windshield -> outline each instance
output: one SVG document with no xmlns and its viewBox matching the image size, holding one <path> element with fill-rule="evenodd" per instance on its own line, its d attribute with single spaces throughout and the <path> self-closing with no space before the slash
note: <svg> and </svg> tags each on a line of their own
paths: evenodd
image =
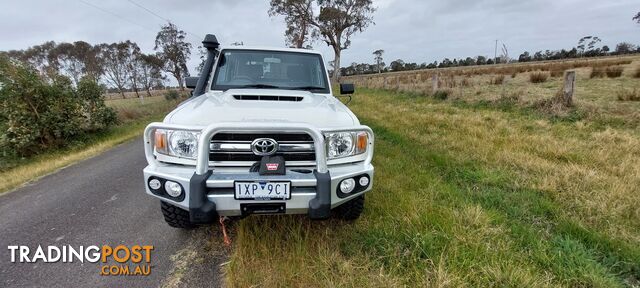
<svg viewBox="0 0 640 288">
<path fill-rule="evenodd" d="M 213 81 L 212 90 L 224 90 L 238 88 L 255 88 L 301 90 L 305 90 L 317 93 L 329 93 L 329 88 L 323 64 L 320 55 L 307 53 L 249 50 L 223 50 L 221 54 Z"/>
</svg>

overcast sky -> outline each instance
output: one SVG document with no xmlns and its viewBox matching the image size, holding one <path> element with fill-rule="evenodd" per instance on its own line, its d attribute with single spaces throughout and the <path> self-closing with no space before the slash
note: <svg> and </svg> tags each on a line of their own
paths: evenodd
<svg viewBox="0 0 640 288">
<path fill-rule="evenodd" d="M 354 35 L 351 47 L 343 52 L 342 65 L 346 66 L 353 62 L 373 62 L 372 50 L 385 49 L 384 59 L 388 63 L 399 58 L 409 62 L 432 62 L 446 57 L 453 58 L 482 55 L 493 57 L 495 38 L 507 46 L 511 57 L 516 58 L 524 51 L 551 50 L 574 47 L 581 36 L 596 35 L 603 39 L 602 44 L 614 48 L 616 43 L 624 41 L 640 44 L 640 25 L 630 20 L 640 9 L 640 0 L 599 1 L 589 0 L 404 0 L 373 0 L 378 9 L 374 15 L 375 24 L 362 33 Z M 21 0 L 17 1 L 3 0 L 0 4 L 0 50 L 21 49 L 47 41 L 68 42 L 83 40 L 93 44 L 129 40 L 137 42 L 144 51 L 152 52 L 155 35 L 164 21 L 126 0 L 55 0 L 47 1 Z M 190 33 L 188 40 L 197 46 L 203 35 L 213 32 L 224 45 L 241 40 L 246 45 L 285 46 L 283 18 L 270 18 L 267 13 L 269 0 L 191 0 L 187 1 L 149 0 L 132 0 L 165 18 L 170 19 L 182 29 Z M 313 46 L 324 53 L 325 60 L 332 60 L 333 54 L 323 42 L 317 41 Z M 198 64 L 198 56 L 194 55 L 189 63 L 191 70 Z"/>
</svg>

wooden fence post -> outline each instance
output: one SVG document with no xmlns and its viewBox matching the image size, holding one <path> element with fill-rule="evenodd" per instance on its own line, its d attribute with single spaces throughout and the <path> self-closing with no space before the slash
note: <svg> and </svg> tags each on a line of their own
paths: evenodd
<svg viewBox="0 0 640 288">
<path fill-rule="evenodd" d="M 432 77 L 432 92 L 435 93 L 438 91 L 439 87 L 438 88 L 439 84 L 438 74 L 433 74 Z"/>
<path fill-rule="evenodd" d="M 576 72 L 572 70 L 573 71 L 567 71 L 564 76 L 564 82 L 562 99 L 564 107 L 569 107 L 573 105 L 573 98 L 575 87 Z"/>
</svg>

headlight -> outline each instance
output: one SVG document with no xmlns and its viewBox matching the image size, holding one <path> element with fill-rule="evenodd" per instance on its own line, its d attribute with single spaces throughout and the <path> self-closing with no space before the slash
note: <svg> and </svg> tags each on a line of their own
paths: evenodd
<svg viewBox="0 0 640 288">
<path fill-rule="evenodd" d="M 155 133 L 155 147 L 157 152 L 160 153 L 172 156 L 195 159 L 197 155 L 198 145 L 198 141 L 200 134 L 199 132 L 195 132 L 179 130 L 172 130 L 158 129 Z"/>
<path fill-rule="evenodd" d="M 365 152 L 368 144 L 368 134 L 363 131 L 355 131 L 353 132 L 334 132 L 325 134 L 327 154 L 328 159 L 334 159 L 357 155 Z"/>
</svg>

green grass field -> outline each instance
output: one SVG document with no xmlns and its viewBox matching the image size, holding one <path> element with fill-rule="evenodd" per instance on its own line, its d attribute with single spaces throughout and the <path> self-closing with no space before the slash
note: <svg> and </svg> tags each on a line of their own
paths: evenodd
<svg viewBox="0 0 640 288">
<path fill-rule="evenodd" d="M 367 197 L 363 217 L 352 223 L 339 221 L 313 222 L 302 216 L 250 217 L 235 225 L 233 252 L 226 271 L 228 285 L 240 287 L 319 287 L 458 286 L 567 287 L 636 287 L 640 285 L 640 134 L 638 128 L 638 102 L 618 101 L 615 90 L 640 84 L 628 71 L 620 78 L 589 78 L 587 68 L 579 68 L 575 106 L 562 115 L 536 109 L 532 102 L 553 96 L 562 84 L 557 78 L 538 84 L 529 83 L 527 74 L 519 74 L 504 86 L 491 86 L 485 83 L 488 75 L 469 77 L 475 84 L 459 88 L 446 100 L 438 100 L 420 93 L 359 89 L 350 107 L 363 123 L 373 128 L 376 134 L 375 175 L 374 189 Z M 504 96 L 522 90 L 516 101 L 500 101 Z M 628 70 L 638 66 L 637 60 L 628 65 Z"/>
</svg>

